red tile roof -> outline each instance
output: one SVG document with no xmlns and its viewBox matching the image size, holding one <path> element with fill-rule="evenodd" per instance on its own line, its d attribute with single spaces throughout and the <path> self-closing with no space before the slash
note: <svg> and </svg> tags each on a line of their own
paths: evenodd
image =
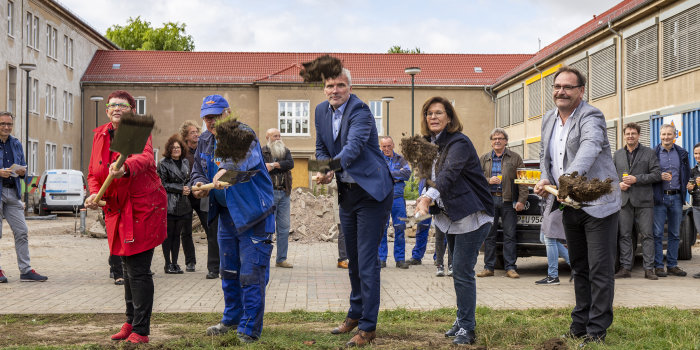
<svg viewBox="0 0 700 350">
<path fill-rule="evenodd" d="M 608 26 L 608 21 L 613 21 L 626 15 L 641 6 L 655 0 L 624 0 L 606 11 L 590 20 L 539 51 L 533 56 L 499 78 L 495 85 L 503 82 L 522 72 L 530 69 L 537 63 L 551 56 L 584 38 L 591 34 Z"/>
<path fill-rule="evenodd" d="M 277 83 L 300 82 L 299 69 L 301 63 L 312 60 L 325 53 L 218 52 L 126 51 L 97 51 L 82 78 L 81 82 L 112 82 L 119 83 L 138 82 L 161 83 Z M 493 84 L 503 75 L 530 58 L 532 54 L 379 54 L 357 53 L 330 53 L 343 61 L 344 65 L 351 71 L 353 84 L 366 85 L 411 85 L 410 76 L 404 73 L 404 68 L 418 66 L 423 70 L 415 78 L 416 85 L 461 86 L 484 86 Z M 483 73 L 476 73 L 474 67 L 481 67 Z M 112 67 L 116 64 L 120 65 L 117 70 Z"/>
</svg>

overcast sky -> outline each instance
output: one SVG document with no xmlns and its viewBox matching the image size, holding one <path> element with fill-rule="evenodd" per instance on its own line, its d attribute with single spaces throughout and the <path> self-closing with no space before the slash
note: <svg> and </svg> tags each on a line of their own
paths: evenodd
<svg viewBox="0 0 700 350">
<path fill-rule="evenodd" d="M 419 47 L 423 53 L 535 53 L 538 49 L 538 38 L 544 47 L 592 18 L 617 4 L 616 0 L 586 0 L 572 1 L 550 0 L 442 0 L 425 1 L 399 0 L 277 0 L 260 1 L 216 0 L 198 0 L 58 0 L 64 5 L 103 34 L 112 24 L 124 25 L 129 17 L 140 16 L 157 28 L 167 21 L 185 22 L 187 33 L 193 36 L 196 51 L 365 52 L 385 52 L 393 45 L 409 48 Z"/>
</svg>

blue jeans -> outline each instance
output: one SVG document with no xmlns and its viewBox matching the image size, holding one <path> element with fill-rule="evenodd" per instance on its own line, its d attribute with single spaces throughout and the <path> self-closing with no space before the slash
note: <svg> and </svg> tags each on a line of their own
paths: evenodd
<svg viewBox="0 0 700 350">
<path fill-rule="evenodd" d="M 378 252 L 380 261 L 386 261 L 388 253 L 387 232 L 390 220 L 392 223 L 394 230 L 394 261 L 405 261 L 405 235 L 404 235 L 406 224 L 398 218 L 406 218 L 406 210 L 405 199 L 402 197 L 393 198 L 391 213 L 391 218 L 386 223 L 383 233 Z"/>
<path fill-rule="evenodd" d="M 415 245 L 412 251 L 412 258 L 420 261 L 424 256 L 426 250 L 431 222 L 431 219 L 427 219 L 417 224 L 416 241 Z"/>
<path fill-rule="evenodd" d="M 222 323 L 229 326 L 238 325 L 237 331 L 256 338 L 260 337 L 263 325 L 263 318 L 265 302 L 265 290 L 269 277 L 269 265 L 272 248 L 271 241 L 271 234 L 265 233 L 265 219 L 243 233 L 238 232 L 227 209 L 223 207 L 219 214 L 218 235 L 221 263 L 220 271 L 225 302 Z"/>
<path fill-rule="evenodd" d="M 679 232 L 682 216 L 682 202 L 680 194 L 670 195 L 663 194 L 663 204 L 654 206 L 654 218 L 653 229 L 655 250 L 654 263 L 655 268 L 664 268 L 663 257 L 663 245 L 664 225 L 668 218 L 668 239 L 666 259 L 666 264 L 667 268 L 677 267 L 677 263 L 679 243 Z"/>
<path fill-rule="evenodd" d="M 540 236 L 540 240 L 546 247 L 546 251 L 548 263 L 548 276 L 553 277 L 558 277 L 558 260 L 560 256 L 565 259 L 566 263 L 570 265 L 568 250 L 562 243 L 560 239 L 553 239 L 547 238 L 541 231 Z"/>
<path fill-rule="evenodd" d="M 506 271 L 516 269 L 517 249 L 517 244 L 516 227 L 517 217 L 512 201 L 504 202 L 501 196 L 492 195 L 495 210 L 494 223 L 491 227 L 488 235 L 484 243 L 484 268 L 492 271 L 495 269 L 496 257 L 497 224 L 500 216 L 502 225 L 503 239 L 503 247 L 504 267 Z"/>
<path fill-rule="evenodd" d="M 276 262 L 279 263 L 287 259 L 288 244 L 288 240 L 290 228 L 290 196 L 285 193 L 287 192 L 280 190 L 274 190 L 274 204 L 276 207 L 275 213 L 277 242 L 277 253 Z"/>
<path fill-rule="evenodd" d="M 468 331 L 476 329 L 475 311 L 476 307 L 476 285 L 474 268 L 477 262 L 480 248 L 491 228 L 492 224 L 486 223 L 476 230 L 461 234 L 447 234 L 450 251 L 453 251 L 453 280 L 457 301 L 457 319 L 458 325 Z"/>
</svg>

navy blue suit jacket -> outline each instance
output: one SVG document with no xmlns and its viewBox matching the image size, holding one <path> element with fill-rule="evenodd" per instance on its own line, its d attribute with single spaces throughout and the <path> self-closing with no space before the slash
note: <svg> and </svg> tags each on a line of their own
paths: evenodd
<svg viewBox="0 0 700 350">
<path fill-rule="evenodd" d="M 317 106 L 315 110 L 316 146 L 316 158 L 320 160 L 325 159 L 340 159 L 342 170 L 346 172 L 367 192 L 377 201 L 383 201 L 393 190 L 393 182 L 388 168 L 379 147 L 377 131 L 374 118 L 368 106 L 355 95 L 351 94 L 342 117 L 338 140 L 333 139 L 332 113 L 329 108 L 329 102 L 325 101 Z"/>
</svg>

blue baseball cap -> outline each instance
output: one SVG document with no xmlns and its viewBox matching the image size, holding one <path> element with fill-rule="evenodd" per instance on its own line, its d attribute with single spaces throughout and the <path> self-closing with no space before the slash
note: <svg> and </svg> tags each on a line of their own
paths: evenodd
<svg viewBox="0 0 700 350">
<path fill-rule="evenodd" d="M 205 97 L 201 107 L 200 118 L 204 118 L 204 116 L 209 115 L 218 115 L 223 113 L 224 109 L 229 108 L 229 105 L 226 99 L 220 95 L 210 95 Z"/>
</svg>

